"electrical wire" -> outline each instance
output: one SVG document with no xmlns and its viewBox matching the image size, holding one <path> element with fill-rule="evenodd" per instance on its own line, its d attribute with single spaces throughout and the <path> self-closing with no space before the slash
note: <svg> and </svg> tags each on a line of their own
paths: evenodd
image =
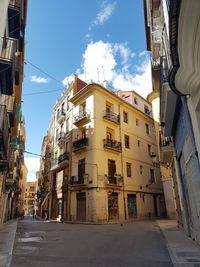
<svg viewBox="0 0 200 267">
<path fill-rule="evenodd" d="M 32 93 L 23 94 L 23 96 L 27 96 L 36 95 L 50 93 L 52 92 L 63 91 L 64 88 L 60 88 L 60 89 L 51 90 L 47 91 L 44 91 Z"/>
<path fill-rule="evenodd" d="M 51 75 L 46 72 L 39 67 L 32 63 L 26 59 L 25 58 L 25 63 L 28 63 L 29 64 L 44 74 L 54 80 L 60 84 L 62 84 L 63 85 L 61 81 L 58 80 Z"/>
</svg>

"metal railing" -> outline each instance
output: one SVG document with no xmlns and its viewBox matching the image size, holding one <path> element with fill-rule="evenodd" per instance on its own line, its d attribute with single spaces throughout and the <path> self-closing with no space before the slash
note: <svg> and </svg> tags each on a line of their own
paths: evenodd
<svg viewBox="0 0 200 267">
<path fill-rule="evenodd" d="M 12 38 L 8 38 L 2 37 L 2 38 L 1 42 L 3 43 L 2 48 L 2 50 L 0 56 L 0 60 L 2 59 L 8 61 L 13 61 L 15 56 L 16 46 L 16 40 Z"/>
<path fill-rule="evenodd" d="M 172 145 L 173 145 L 173 137 L 167 137 L 163 136 L 160 132 L 160 147 L 166 147 Z"/>
<path fill-rule="evenodd" d="M 58 164 L 65 160 L 69 160 L 69 152 L 66 152 L 62 154 L 58 157 Z"/>
<path fill-rule="evenodd" d="M 90 112 L 87 110 L 80 112 L 75 115 L 74 118 L 74 124 L 78 123 L 84 120 L 86 120 L 90 118 Z"/>
<path fill-rule="evenodd" d="M 72 146 L 72 150 L 75 151 L 85 148 L 88 146 L 88 139 L 89 138 L 86 137 L 82 138 L 73 142 Z"/>
<path fill-rule="evenodd" d="M 56 140 L 58 142 L 65 139 L 65 133 L 63 132 L 61 132 L 57 135 Z"/>
<path fill-rule="evenodd" d="M 116 151 L 121 152 L 122 150 L 121 142 L 111 139 L 108 138 L 103 140 L 104 146 L 105 147 Z"/>
<path fill-rule="evenodd" d="M 120 123 L 120 115 L 118 115 L 113 112 L 109 110 L 105 110 L 103 114 L 103 118 L 107 119 L 118 124 Z"/>
</svg>

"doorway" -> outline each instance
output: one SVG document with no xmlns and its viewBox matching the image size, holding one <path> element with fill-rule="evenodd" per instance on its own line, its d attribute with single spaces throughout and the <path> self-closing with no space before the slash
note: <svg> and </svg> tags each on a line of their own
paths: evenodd
<svg viewBox="0 0 200 267">
<path fill-rule="evenodd" d="M 131 220 L 131 218 L 136 218 L 137 216 L 137 210 L 136 199 L 136 195 L 134 194 L 129 194 L 127 195 L 128 205 L 128 216 Z"/>
<path fill-rule="evenodd" d="M 77 221 L 86 221 L 86 193 L 84 192 L 82 193 L 77 193 Z"/>
<path fill-rule="evenodd" d="M 108 216 L 109 220 L 118 220 L 119 218 L 118 202 L 118 193 L 113 192 L 108 198 Z"/>
</svg>

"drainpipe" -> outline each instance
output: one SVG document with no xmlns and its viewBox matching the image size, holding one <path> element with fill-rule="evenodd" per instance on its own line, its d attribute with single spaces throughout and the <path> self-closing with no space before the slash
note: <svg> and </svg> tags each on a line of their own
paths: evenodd
<svg viewBox="0 0 200 267">
<path fill-rule="evenodd" d="M 127 220 L 127 216 L 126 205 L 125 195 L 124 184 L 124 174 L 123 159 L 123 155 L 121 151 L 121 166 L 122 170 L 123 182 L 123 194 L 124 210 L 124 214 L 125 220 Z M 121 125 L 121 117 L 120 117 L 119 132 L 120 140 L 122 146 L 122 140 Z M 118 107 L 119 107 L 118 110 L 120 116 L 120 114 L 121 109 L 120 108 L 123 103 L 120 103 Z"/>
</svg>

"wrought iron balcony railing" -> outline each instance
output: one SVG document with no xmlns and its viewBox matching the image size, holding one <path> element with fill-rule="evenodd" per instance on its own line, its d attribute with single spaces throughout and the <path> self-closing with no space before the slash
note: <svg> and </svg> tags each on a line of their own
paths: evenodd
<svg viewBox="0 0 200 267">
<path fill-rule="evenodd" d="M 69 160 L 69 152 L 66 152 L 62 154 L 58 157 L 58 164 L 64 161 L 65 160 Z"/>
<path fill-rule="evenodd" d="M 70 180 L 70 184 L 73 185 L 82 185 L 87 184 L 87 182 L 84 176 L 72 176 Z"/>
<path fill-rule="evenodd" d="M 122 150 L 121 142 L 111 139 L 107 139 L 109 138 L 103 140 L 103 141 L 105 149 L 106 148 L 119 152 L 123 151 Z"/>
<path fill-rule="evenodd" d="M 83 138 L 82 138 L 73 142 L 72 147 L 73 152 L 78 151 L 78 150 L 86 148 L 88 145 L 88 139 L 89 138 L 85 137 Z"/>
<path fill-rule="evenodd" d="M 74 124 L 76 125 L 86 122 L 88 119 L 89 121 L 90 116 L 90 112 L 87 110 L 85 110 L 85 111 L 77 113 L 74 117 Z"/>
<path fill-rule="evenodd" d="M 103 118 L 104 118 L 118 124 L 120 123 L 120 115 L 118 115 L 109 110 L 105 110 L 103 114 Z"/>
<path fill-rule="evenodd" d="M 64 139 L 65 139 L 65 133 L 63 132 L 61 132 L 57 135 L 56 140 L 58 142 L 59 142 Z"/>
</svg>

